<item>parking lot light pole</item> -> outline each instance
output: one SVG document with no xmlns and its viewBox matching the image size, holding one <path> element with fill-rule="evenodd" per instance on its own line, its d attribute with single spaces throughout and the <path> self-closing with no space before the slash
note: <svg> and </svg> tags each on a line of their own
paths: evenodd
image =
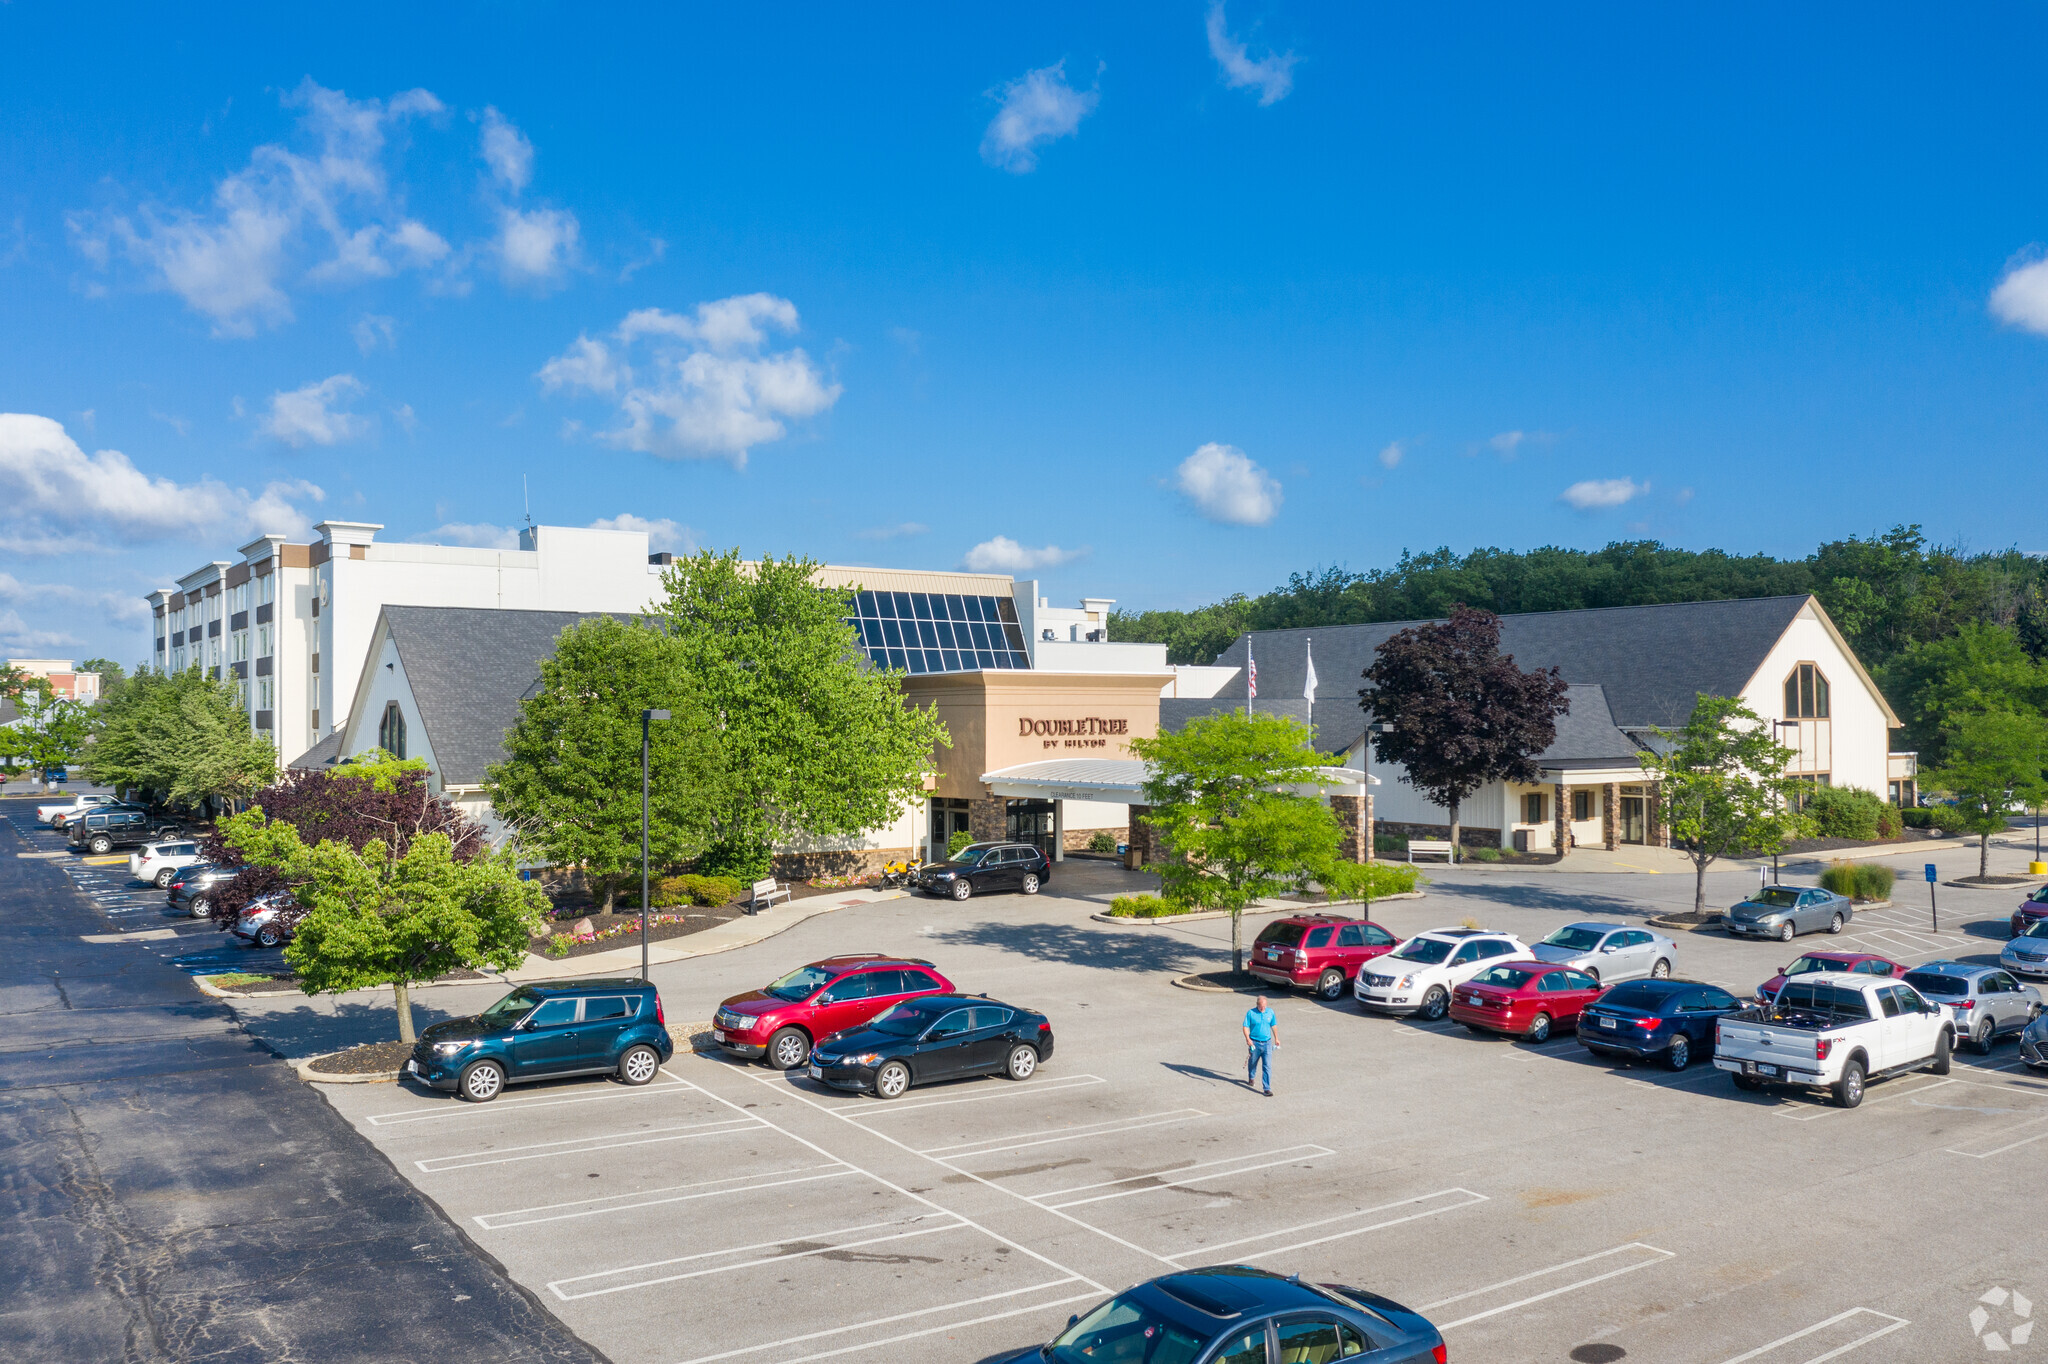
<svg viewBox="0 0 2048 1364">
<path fill-rule="evenodd" d="M 1778 732 L 1784 729 L 1795 730 L 1795 748 L 1797 745 L 1796 732 L 1799 728 L 1799 720 L 1771 720 L 1774 733 L 1774 739 L 1778 738 Z M 1772 878 L 1774 884 L 1780 883 L 1780 875 L 1779 864 L 1780 850 L 1774 848 L 1773 855 Z M 1782 844 L 1782 836 L 1778 841 Z"/>
<path fill-rule="evenodd" d="M 649 759 L 651 722 L 668 720 L 672 717 L 667 709 L 645 709 L 642 713 L 643 730 L 642 743 L 642 845 L 641 914 L 642 980 L 651 982 L 649 971 Z"/>
</svg>

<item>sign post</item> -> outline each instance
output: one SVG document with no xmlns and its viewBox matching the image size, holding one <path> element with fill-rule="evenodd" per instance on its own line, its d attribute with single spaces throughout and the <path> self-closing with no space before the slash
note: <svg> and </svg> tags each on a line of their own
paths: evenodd
<svg viewBox="0 0 2048 1364">
<path fill-rule="evenodd" d="M 1935 863 L 1924 864 L 1924 876 L 1929 887 L 1930 899 L 1930 915 L 1932 930 L 1938 933 L 1938 909 L 1936 898 L 1937 869 Z"/>
</svg>

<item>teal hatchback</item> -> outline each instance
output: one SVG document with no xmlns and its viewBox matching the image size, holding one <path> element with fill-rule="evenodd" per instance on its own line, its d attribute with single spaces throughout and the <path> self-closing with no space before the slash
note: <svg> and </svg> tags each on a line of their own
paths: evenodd
<svg viewBox="0 0 2048 1364">
<path fill-rule="evenodd" d="M 406 1076 L 474 1103 L 493 1100 L 506 1085 L 583 1074 L 612 1074 L 629 1086 L 647 1085 L 674 1053 L 657 990 L 643 979 L 621 978 L 521 986 L 479 1014 L 434 1024 L 422 1032 L 405 1067 Z"/>
</svg>

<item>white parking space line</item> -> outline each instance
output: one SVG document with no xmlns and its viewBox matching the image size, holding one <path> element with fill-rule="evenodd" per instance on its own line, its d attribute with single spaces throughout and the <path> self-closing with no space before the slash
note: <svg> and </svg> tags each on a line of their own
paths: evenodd
<svg viewBox="0 0 2048 1364">
<path fill-rule="evenodd" d="M 712 1136 L 725 1136 L 755 1130 L 765 1125 L 751 1116 L 566 1139 L 559 1141 L 497 1148 L 414 1161 L 415 1168 L 428 1174 L 493 1165 Z"/>
<path fill-rule="evenodd" d="M 1094 1183 L 1031 1196 L 1047 1208 L 1067 1208 L 1166 1189 L 1180 1188 L 1335 1154 L 1331 1148 L 1310 1144 L 1172 1167 L 1153 1173 Z M 1074 1198 L 1068 1196 L 1085 1193 L 1091 1196 Z M 1167 1175 L 1182 1176 L 1168 1180 Z"/>
<path fill-rule="evenodd" d="M 571 1301 L 796 1260 L 878 1244 L 968 1228 L 968 1222 L 950 1213 L 919 1213 L 912 1216 L 707 1251 L 586 1274 L 549 1282 L 546 1286 L 561 1301 Z M 706 1261 L 731 1256 L 744 1256 L 736 1261 L 591 1287 L 571 1287 Z M 860 1238 L 857 1233 L 895 1227 L 909 1229 Z M 787 1246 L 803 1248 L 756 1256 L 751 1252 Z M 843 1236 L 857 1237 L 846 1241 L 826 1240 Z"/>
<path fill-rule="evenodd" d="M 1069 1128 L 1044 1129 L 943 1147 L 920 1149 L 915 1154 L 950 1162 L 1083 1138 L 1113 1135 L 1152 1127 L 1172 1125 L 1211 1115 L 1204 1110 L 1185 1108 Z"/>
<path fill-rule="evenodd" d="M 605 1092 L 558 1098 L 500 1098 L 489 1105 L 471 1105 L 451 1100 L 444 1100 L 429 1106 L 383 1114 L 370 1115 L 362 1120 L 372 1126 L 393 1126 L 409 1123 L 452 1118 L 490 1119 L 503 1117 L 506 1113 L 536 1108 L 617 1100 L 676 1095 L 685 1092 L 672 1086 L 651 1086 L 631 1088 L 621 1087 Z"/>
<path fill-rule="evenodd" d="M 846 1177 L 857 1173 L 852 1167 L 836 1163 L 829 1165 L 816 1165 L 693 1183 L 475 1216 L 473 1220 L 487 1231 L 524 1226 L 734 1194 L 743 1194 L 792 1185 Z"/>
<path fill-rule="evenodd" d="M 1402 1209 L 1416 1209 L 1396 1216 L 1330 1234 L 1250 1252 L 1243 1258 L 1268 1257 L 1375 1231 L 1489 1201 L 1487 1196 L 1467 1189 L 1455 1187 L 1384 1204 L 1373 1206 L 1229 1241 L 1211 1243 L 1159 1257 L 1176 1266 L 1185 1259 L 1212 1256 L 1222 1250 L 1251 1245 L 1360 1218 Z"/>
<path fill-rule="evenodd" d="M 1978 1159 L 1987 1159 L 2048 1138 L 2048 1115 L 2026 1121 L 1988 1134 L 1969 1145 L 1987 1149 L 1945 1148 L 1946 1153 Z"/>
<path fill-rule="evenodd" d="M 989 1294 L 959 1302 L 905 1312 L 714 1354 L 693 1357 L 681 1364 L 705 1364 L 816 1341 L 835 1335 L 911 1320 L 915 1318 L 1006 1299 L 1086 1281 L 1076 1275 L 1024 1288 Z M 943 1331 L 949 1331 L 1080 1301 L 1100 1298 L 1102 1292 L 1093 1290 L 1007 1311 L 982 1315 L 965 1320 L 813 1353 L 783 1358 L 778 1364 L 797 1364 L 890 1345 Z"/>
<path fill-rule="evenodd" d="M 1102 1077 L 1091 1075 L 1078 1075 L 1040 1084 L 1020 1085 L 1005 1081 L 1000 1088 L 991 1088 L 990 1092 L 962 1097 L 907 1103 L 878 1100 L 842 1115 L 858 1120 L 897 1115 L 939 1107 L 982 1102 L 1012 1097 L 1024 1097 L 1107 1083 Z"/>
<path fill-rule="evenodd" d="M 1727 1360 L 1723 1364 L 1744 1364 L 1835 1326 L 1863 1316 L 1884 1324 L 1846 1343 L 1802 1360 L 1797 1364 L 1824 1364 L 1883 1336 L 1909 1325 L 1910 1321 L 1858 1306 Z M 1783 1364 L 1791 1364 L 1798 1350 L 1782 1356 Z M 1856 1327 L 1866 1324 L 1858 1321 Z"/>
<path fill-rule="evenodd" d="M 1821 1099 L 1816 1090 L 1814 1095 L 1806 1096 L 1804 1103 L 1785 1098 L 1774 1112 L 1775 1116 L 1792 1121 L 1813 1121 L 1846 1111 Z M 1953 1077 L 1944 1078 L 1912 1076 L 1900 1079 L 1924 1078 L 1929 1082 L 1906 1089 L 1899 1089 L 1865 1098 L 1861 1107 L 1868 1108 L 1900 1100 L 1937 1089 L 1965 1082 Z"/>
<path fill-rule="evenodd" d="M 1631 1242 L 1426 1304 L 1422 1310 L 1427 1312 L 1512 1287 L 1517 1287 L 1619 1256 L 1629 1256 L 1629 1262 L 1580 1279 L 1440 1324 L 1437 1329 L 1444 1331 L 1483 1320 L 1675 1258 L 1676 1253 L 1637 1242 Z"/>
<path fill-rule="evenodd" d="M 1988 1091 L 2013 1098 L 2048 1102 L 2048 1093 L 1989 1080 L 1974 1080 L 1953 1075 L 1943 1078 L 1927 1077 L 1931 1082 L 1893 1093 L 1872 1092 L 1874 1096 L 1865 1100 L 1863 1107 L 1905 1100 L 1908 1107 L 1928 1107 L 1967 1112 L 1977 1112 L 1990 1116 L 2038 1106 L 2034 1103 L 1993 1107 L 1969 1101 L 1978 1097 L 1977 1091 Z M 1814 1106 L 1811 1111 L 1794 1114 L 1779 1110 L 1777 1115 L 1798 1121 L 1808 1121 L 1843 1110 L 1830 1106 Z M 1947 1103 L 1921 1103 L 1921 1095 L 1957 1086 L 1964 1087 L 1955 1094 L 1943 1096 Z"/>
</svg>

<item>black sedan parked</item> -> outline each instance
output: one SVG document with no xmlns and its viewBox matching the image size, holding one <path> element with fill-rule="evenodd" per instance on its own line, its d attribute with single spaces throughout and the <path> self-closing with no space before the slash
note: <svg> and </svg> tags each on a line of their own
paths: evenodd
<svg viewBox="0 0 2048 1364">
<path fill-rule="evenodd" d="M 967 845 L 947 861 L 925 865 L 917 871 L 916 886 L 927 893 L 964 901 L 975 893 L 999 890 L 1015 890 L 1030 896 L 1051 879 L 1051 863 L 1044 851 L 1034 845 L 1014 843 L 983 843 Z"/>
<path fill-rule="evenodd" d="M 1717 1019 L 1747 1007 L 1724 988 L 1700 982 L 1671 979 L 1629 981 L 1609 989 L 1580 1012 L 1576 1033 L 1581 1043 L 1596 1054 L 1623 1060 L 1647 1059 L 1660 1056 L 1671 1069 L 1683 1070 L 1696 1056 L 1712 1058 Z"/>
<path fill-rule="evenodd" d="M 1194 1269 L 1165 1275 L 1139 1285 L 1076 1318 L 1054 1341 L 1009 1357 L 1005 1364 L 1099 1364 L 1104 1360 L 1149 1364 L 1250 1364 L 1254 1361 L 1358 1361 L 1362 1364 L 1443 1364 L 1444 1338 L 1426 1318 L 1390 1300 L 1356 1288 L 1315 1284 L 1238 1264 Z"/>
<path fill-rule="evenodd" d="M 1001 1074 L 1018 1081 L 1029 1078 L 1053 1052 L 1054 1037 L 1046 1016 L 978 996 L 928 995 L 897 1004 L 860 1027 L 833 1035 L 815 1045 L 808 1065 L 808 1076 L 838 1088 L 872 1092 L 882 1099 L 898 1098 L 914 1084 L 986 1074 Z"/>
</svg>

